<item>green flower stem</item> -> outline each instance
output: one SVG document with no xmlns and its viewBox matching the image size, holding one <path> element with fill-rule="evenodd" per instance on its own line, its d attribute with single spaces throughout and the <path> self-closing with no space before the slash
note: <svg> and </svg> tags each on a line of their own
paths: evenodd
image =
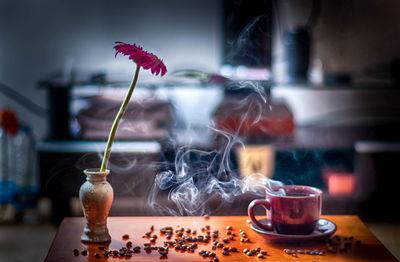
<svg viewBox="0 0 400 262">
<path fill-rule="evenodd" d="M 140 68 L 141 67 L 137 65 L 135 74 L 130 86 L 129 90 L 120 108 L 112 126 L 104 153 L 102 162 L 100 170 L 100 172 L 104 172 L 107 168 L 111 152 L 112 147 L 115 137 L 117 129 L 122 118 L 125 112 L 128 105 L 134 89 L 136 85 Z"/>
</svg>

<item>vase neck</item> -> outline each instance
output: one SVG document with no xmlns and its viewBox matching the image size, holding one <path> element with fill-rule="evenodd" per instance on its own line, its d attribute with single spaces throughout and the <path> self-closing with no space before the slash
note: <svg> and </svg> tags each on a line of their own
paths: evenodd
<svg viewBox="0 0 400 262">
<path fill-rule="evenodd" d="M 103 171 L 105 172 L 100 172 L 99 169 L 88 169 L 84 170 L 84 172 L 87 177 L 86 180 L 92 182 L 99 182 L 106 181 L 106 176 L 109 174 L 109 170 Z"/>
</svg>

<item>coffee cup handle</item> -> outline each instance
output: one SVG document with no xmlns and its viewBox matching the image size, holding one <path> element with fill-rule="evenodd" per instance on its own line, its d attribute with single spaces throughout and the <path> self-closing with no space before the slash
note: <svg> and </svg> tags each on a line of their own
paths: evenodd
<svg viewBox="0 0 400 262">
<path fill-rule="evenodd" d="M 267 211 L 270 210 L 271 206 L 269 200 L 263 199 L 255 199 L 249 204 L 248 209 L 248 214 L 253 223 L 257 225 L 259 227 L 266 230 L 271 231 L 274 229 L 269 221 L 267 224 L 263 224 L 258 221 L 255 217 L 254 213 L 254 209 L 255 207 L 260 205 L 264 207 Z"/>
</svg>

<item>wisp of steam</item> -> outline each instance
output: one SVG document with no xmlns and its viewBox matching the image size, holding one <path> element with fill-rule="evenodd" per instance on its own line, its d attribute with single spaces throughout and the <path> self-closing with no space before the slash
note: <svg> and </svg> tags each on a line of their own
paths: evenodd
<svg viewBox="0 0 400 262">
<path fill-rule="evenodd" d="M 219 136 L 219 148 L 209 151 L 193 148 L 189 145 L 177 147 L 175 151 L 175 157 L 169 168 L 157 174 L 147 202 L 150 211 L 158 215 L 202 215 L 212 213 L 221 208 L 225 208 L 234 202 L 237 197 L 246 194 L 250 194 L 261 198 L 265 197 L 266 190 L 270 191 L 277 187 L 283 185 L 281 182 L 267 178 L 264 174 L 255 173 L 242 178 L 233 164 L 232 154 L 235 148 L 245 146 L 236 129 L 230 131 L 217 129 L 215 124 L 211 123 L 209 127 L 217 138 Z M 247 108 L 246 112 L 241 117 L 243 123 L 249 113 L 258 115 L 251 124 L 256 125 L 264 111 L 269 105 L 266 94 L 262 88 L 253 82 L 246 82 L 235 88 L 250 88 L 252 91 L 250 95 L 245 97 L 238 104 Z M 277 194 L 284 194 L 284 191 L 273 192 Z M 251 96 L 259 96 L 254 100 Z M 176 146 L 173 140 L 171 145 Z"/>
</svg>

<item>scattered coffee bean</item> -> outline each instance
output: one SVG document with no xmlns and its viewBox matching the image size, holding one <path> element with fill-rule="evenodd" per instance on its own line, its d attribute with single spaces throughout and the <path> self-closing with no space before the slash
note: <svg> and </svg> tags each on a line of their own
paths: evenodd
<svg viewBox="0 0 400 262">
<path fill-rule="evenodd" d="M 210 230 L 210 227 L 211 226 L 207 225 L 204 227 L 208 230 Z"/>
<path fill-rule="evenodd" d="M 79 250 L 78 249 L 74 249 L 73 252 L 75 256 L 78 256 L 79 254 Z"/>
<path fill-rule="evenodd" d="M 125 234 L 121 236 L 123 237 L 121 238 L 125 239 L 129 239 L 129 235 L 127 234 Z"/>
<path fill-rule="evenodd" d="M 264 258 L 264 257 L 261 253 L 257 255 L 259 259 L 260 258 Z"/>
<path fill-rule="evenodd" d="M 85 256 L 89 253 L 88 252 L 87 250 L 83 250 L 82 252 L 81 250 L 81 255 Z"/>
<path fill-rule="evenodd" d="M 228 230 L 232 230 L 233 229 L 232 226 L 227 226 L 226 229 Z"/>
<path fill-rule="evenodd" d="M 214 262 L 219 262 L 219 260 L 216 256 L 214 259 Z"/>
<path fill-rule="evenodd" d="M 249 250 L 248 252 L 246 252 L 247 257 L 248 256 L 252 256 L 252 254 Z"/>
<path fill-rule="evenodd" d="M 126 244 L 127 249 L 128 248 L 131 248 L 132 246 L 132 242 L 130 241 L 129 240 Z"/>
<path fill-rule="evenodd" d="M 229 251 L 229 247 L 226 246 L 224 247 L 223 248 L 224 251 Z"/>
<path fill-rule="evenodd" d="M 248 249 L 244 249 L 243 252 L 246 253 L 250 251 Z"/>
<path fill-rule="evenodd" d="M 100 254 L 96 253 L 94 253 L 94 257 L 96 258 L 100 258 Z"/>
<path fill-rule="evenodd" d="M 205 214 L 204 217 L 205 219 L 209 219 L 210 217 L 210 215 L 209 214 Z"/>
<path fill-rule="evenodd" d="M 229 252 L 227 251 L 223 251 L 222 254 L 223 255 L 227 256 L 228 254 L 229 256 Z"/>
<path fill-rule="evenodd" d="M 235 247 L 230 247 L 229 251 L 232 252 L 237 252 L 237 248 Z"/>
<path fill-rule="evenodd" d="M 263 255 L 267 255 L 267 251 L 263 250 L 262 250 L 259 252 Z"/>
</svg>

